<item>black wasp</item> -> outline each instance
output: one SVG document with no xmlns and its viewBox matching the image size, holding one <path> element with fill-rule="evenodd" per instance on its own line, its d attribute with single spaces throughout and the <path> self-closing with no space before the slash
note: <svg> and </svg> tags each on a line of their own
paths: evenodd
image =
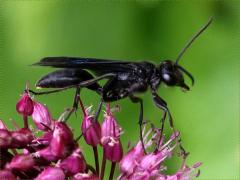
<svg viewBox="0 0 240 180">
<path fill-rule="evenodd" d="M 61 69 L 48 74 L 39 80 L 36 85 L 37 87 L 46 88 L 58 88 L 54 90 L 45 92 L 39 92 L 29 91 L 37 95 L 57 92 L 71 88 L 76 88 L 76 94 L 73 106 L 76 108 L 77 104 L 77 96 L 79 95 L 81 87 L 85 87 L 96 92 L 101 95 L 101 101 L 95 118 L 97 118 L 101 108 L 102 102 L 110 102 L 119 100 L 124 98 L 129 97 L 132 102 L 140 104 L 140 115 L 139 120 L 141 140 L 142 140 L 143 107 L 143 100 L 134 94 L 141 92 L 146 92 L 148 88 L 150 88 L 155 105 L 164 111 L 162 122 L 161 132 L 163 131 L 164 121 L 168 113 L 171 127 L 173 127 L 172 118 L 167 106 L 167 103 L 157 94 L 157 90 L 160 84 L 164 83 L 168 86 L 178 86 L 185 90 L 189 90 L 189 87 L 185 83 L 183 74 L 187 75 L 191 80 L 194 85 L 194 78 L 189 72 L 179 65 L 179 60 L 187 49 L 198 36 L 209 26 L 213 19 L 210 19 L 200 30 L 200 31 L 195 34 L 183 49 L 175 61 L 169 60 L 165 60 L 160 63 L 160 65 L 156 65 L 148 61 L 138 62 L 114 60 L 110 60 L 91 58 L 65 57 L 48 57 L 44 58 L 39 62 L 33 65 L 46 66 L 50 66 Z M 103 79 L 107 79 L 107 82 L 101 87 L 97 82 Z"/>
</svg>

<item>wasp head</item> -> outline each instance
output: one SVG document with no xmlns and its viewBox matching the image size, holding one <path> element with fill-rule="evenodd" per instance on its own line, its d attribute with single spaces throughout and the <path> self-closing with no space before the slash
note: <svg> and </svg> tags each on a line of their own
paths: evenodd
<svg viewBox="0 0 240 180">
<path fill-rule="evenodd" d="M 163 60 L 165 61 L 161 62 L 159 69 L 160 73 L 160 77 L 163 82 L 168 86 L 178 86 L 182 88 L 183 90 L 187 90 L 191 89 L 185 84 L 184 79 L 183 73 L 184 73 L 191 79 L 192 83 L 193 86 L 194 82 L 194 79 L 192 75 L 182 67 L 177 64 L 174 62 L 170 60 Z"/>
<path fill-rule="evenodd" d="M 192 82 L 192 86 L 194 83 L 194 79 L 192 75 L 189 72 L 179 65 L 179 61 L 183 55 L 186 51 L 197 38 L 198 37 L 199 37 L 202 32 L 204 32 L 211 23 L 212 22 L 212 18 L 210 18 L 208 22 L 192 37 L 180 52 L 175 62 L 170 60 L 166 60 L 162 62 L 161 63 L 159 69 L 161 81 L 163 81 L 166 85 L 171 86 L 179 86 L 184 90 L 189 90 L 189 88 L 184 82 L 184 78 L 183 73 L 188 76 L 191 80 Z"/>
</svg>

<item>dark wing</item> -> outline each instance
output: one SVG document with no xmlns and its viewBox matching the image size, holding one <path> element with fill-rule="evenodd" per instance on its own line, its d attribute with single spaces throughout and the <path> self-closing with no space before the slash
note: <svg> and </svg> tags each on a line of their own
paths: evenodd
<svg viewBox="0 0 240 180">
<path fill-rule="evenodd" d="M 44 58 L 40 61 L 34 64 L 34 65 L 45 66 L 50 66 L 58 68 L 77 68 L 91 70 L 98 73 L 103 74 L 101 73 L 116 72 L 125 72 L 133 69 L 133 64 L 135 64 L 134 62 L 115 60 L 96 59 L 94 58 L 85 58 L 67 57 L 48 57 Z"/>
</svg>

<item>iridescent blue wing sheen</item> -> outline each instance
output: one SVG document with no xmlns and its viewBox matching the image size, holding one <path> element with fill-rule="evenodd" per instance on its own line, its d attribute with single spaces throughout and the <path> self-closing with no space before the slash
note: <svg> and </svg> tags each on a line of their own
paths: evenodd
<svg viewBox="0 0 240 180">
<path fill-rule="evenodd" d="M 115 60 L 110 60 L 91 58 L 71 57 L 46 57 L 41 60 L 33 65 L 45 66 L 49 66 L 59 68 L 74 68 L 85 69 L 90 70 L 99 74 L 102 74 L 110 72 L 126 72 L 134 69 L 133 64 L 137 63 L 138 62 L 134 62 Z"/>
</svg>

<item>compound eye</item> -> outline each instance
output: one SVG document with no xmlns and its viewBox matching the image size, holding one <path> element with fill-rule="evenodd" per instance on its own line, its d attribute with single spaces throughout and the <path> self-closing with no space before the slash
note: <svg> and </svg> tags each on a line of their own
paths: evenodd
<svg viewBox="0 0 240 180">
<path fill-rule="evenodd" d="M 164 75 L 163 73 L 163 79 L 167 82 L 171 81 L 171 78 L 169 74 L 165 73 Z"/>
<path fill-rule="evenodd" d="M 176 85 L 177 81 L 176 83 L 176 79 L 173 75 L 168 73 L 164 73 L 162 76 L 163 80 L 168 86 L 172 86 Z"/>
</svg>

